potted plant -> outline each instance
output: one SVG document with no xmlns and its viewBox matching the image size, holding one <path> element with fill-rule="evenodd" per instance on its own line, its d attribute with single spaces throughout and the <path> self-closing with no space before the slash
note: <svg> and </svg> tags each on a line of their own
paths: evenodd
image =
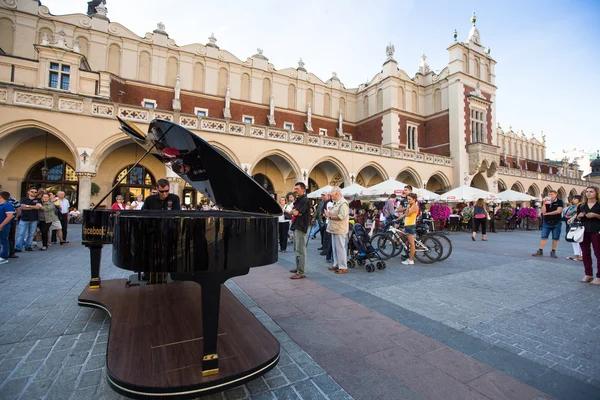
<svg viewBox="0 0 600 400">
<path fill-rule="evenodd" d="M 519 210 L 518 214 L 518 218 L 519 218 L 526 221 L 526 229 L 529 230 L 529 222 L 537 219 L 538 215 L 537 214 L 537 209 L 532 207 L 524 207 Z"/>
<path fill-rule="evenodd" d="M 434 222 L 436 229 L 443 228 L 445 224 L 451 213 L 450 207 L 445 204 L 441 203 L 434 203 L 430 208 L 430 213 Z"/>
</svg>

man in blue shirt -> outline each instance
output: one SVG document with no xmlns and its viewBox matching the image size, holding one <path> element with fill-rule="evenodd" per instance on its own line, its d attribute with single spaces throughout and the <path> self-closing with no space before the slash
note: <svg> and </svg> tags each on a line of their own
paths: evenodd
<svg viewBox="0 0 600 400">
<path fill-rule="evenodd" d="M 8 239 L 10 230 L 11 222 L 15 213 L 15 210 L 13 206 L 9 201 L 10 195 L 8 192 L 2 191 L 0 193 L 0 264 L 4 264 L 8 263 L 9 251 L 9 241 Z"/>
<path fill-rule="evenodd" d="M 20 202 L 12 197 L 9 197 L 9 201 L 13 206 L 15 208 L 15 212 L 13 220 L 11 221 L 11 225 L 9 235 L 9 241 L 10 253 L 9 258 L 19 258 L 15 253 L 16 234 L 16 230 L 21 212 L 21 207 Z"/>
</svg>

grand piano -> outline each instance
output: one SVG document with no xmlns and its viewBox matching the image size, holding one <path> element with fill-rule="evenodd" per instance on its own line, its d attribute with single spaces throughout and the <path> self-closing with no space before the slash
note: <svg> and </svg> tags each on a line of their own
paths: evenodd
<svg viewBox="0 0 600 400">
<path fill-rule="evenodd" d="M 223 284 L 227 279 L 249 273 L 250 268 L 272 264 L 277 261 L 277 217 L 281 212 L 279 205 L 266 191 L 221 152 L 193 133 L 170 121 L 155 120 L 150 123 L 147 135 L 130 122 L 119 120 L 123 131 L 151 155 L 168 166 L 193 187 L 220 207 L 220 211 L 169 211 L 147 210 L 137 211 L 83 210 L 82 242 L 90 249 L 91 271 L 90 283 L 79 296 L 79 305 L 101 308 L 110 314 L 111 320 L 107 356 L 107 374 L 110 385 L 119 392 L 131 397 L 172 396 L 190 398 L 235 386 L 266 373 L 279 360 L 279 343 Z M 170 274 L 169 282 L 157 285 L 133 284 L 127 279 L 100 280 L 101 258 L 104 244 L 112 244 L 112 261 L 117 267 L 135 272 Z"/>
</svg>

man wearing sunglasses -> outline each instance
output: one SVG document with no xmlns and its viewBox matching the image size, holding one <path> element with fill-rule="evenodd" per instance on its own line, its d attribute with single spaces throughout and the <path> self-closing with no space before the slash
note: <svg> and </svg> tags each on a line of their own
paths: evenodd
<svg viewBox="0 0 600 400">
<path fill-rule="evenodd" d="M 26 196 L 21 201 L 21 220 L 19 223 L 17 231 L 15 247 L 15 252 L 21 252 L 25 244 L 25 251 L 32 251 L 32 244 L 34 236 L 35 235 L 38 223 L 38 211 L 42 208 L 42 203 L 40 199 L 36 197 L 38 191 L 35 187 L 31 187 L 28 191 Z"/>
<path fill-rule="evenodd" d="M 158 194 L 153 194 L 146 198 L 143 205 L 142 210 L 181 210 L 181 205 L 179 196 L 173 193 L 169 193 L 170 187 L 169 181 L 163 178 L 158 180 L 157 183 L 158 188 L 157 190 Z M 151 193 L 155 193 L 153 189 Z"/>
</svg>

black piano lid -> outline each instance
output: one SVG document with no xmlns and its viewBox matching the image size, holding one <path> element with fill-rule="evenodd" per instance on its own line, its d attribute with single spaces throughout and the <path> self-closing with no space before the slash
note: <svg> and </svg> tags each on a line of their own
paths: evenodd
<svg viewBox="0 0 600 400">
<path fill-rule="evenodd" d="M 279 215 L 283 212 L 276 200 L 261 186 L 223 153 L 190 131 L 170 121 L 158 119 L 153 120 L 146 135 L 135 125 L 119 118 L 121 129 L 131 137 L 134 141 L 147 150 L 155 145 L 151 152 L 154 157 L 171 168 L 178 175 L 215 204 L 225 209 L 244 212 L 265 213 L 272 215 Z"/>
</svg>

